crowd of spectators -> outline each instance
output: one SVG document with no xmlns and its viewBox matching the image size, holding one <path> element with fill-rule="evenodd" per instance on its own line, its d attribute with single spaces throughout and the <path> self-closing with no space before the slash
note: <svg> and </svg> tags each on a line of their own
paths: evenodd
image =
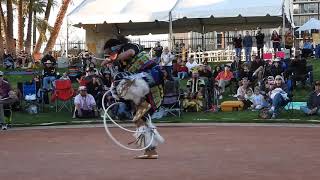
<svg viewBox="0 0 320 180">
<path fill-rule="evenodd" d="M 264 35 L 259 28 L 256 36 L 258 51 L 257 56 L 251 56 L 251 49 L 253 45 L 253 40 L 248 31 L 245 36 L 238 35 L 234 40 L 236 56 L 234 61 L 230 64 L 220 64 L 212 67 L 205 58 L 203 62 L 196 62 L 194 55 L 188 56 L 183 43 L 177 45 L 171 52 L 168 47 L 163 47 L 158 42 L 154 48 L 156 61 L 166 73 L 165 79 L 171 81 L 174 79 L 188 79 L 196 77 L 192 75 L 197 72 L 197 77 L 205 77 L 210 88 L 209 92 L 219 92 L 215 95 L 208 93 L 211 105 L 219 105 L 212 102 L 216 102 L 213 98 L 224 100 L 226 95 L 232 95 L 235 101 L 242 101 L 244 105 L 244 109 L 259 110 L 267 108 L 272 118 L 276 118 L 281 113 L 281 109 L 289 103 L 292 99 L 292 91 L 296 88 L 298 84 L 305 86 L 308 79 L 307 63 L 306 58 L 312 48 L 308 39 L 305 42 L 301 54 L 296 54 L 290 59 L 273 58 L 275 59 L 267 62 L 262 58 L 264 42 Z M 79 87 L 76 96 L 74 97 L 75 115 L 79 118 L 84 118 L 97 117 L 102 107 L 102 95 L 110 88 L 113 81 L 112 69 L 106 64 L 101 67 L 99 71 L 94 67 L 86 67 L 84 72 L 75 80 Z M 43 73 L 38 77 L 32 80 L 39 81 L 43 91 L 47 93 L 54 92 L 56 79 L 70 80 L 69 74 L 66 72 L 60 75 L 57 71 L 57 62 L 50 52 L 41 59 Z M 4 74 L 0 71 L 0 123 L 3 124 L 3 129 L 7 129 L 3 116 L 3 108 L 10 102 L 2 99 L 12 99 L 12 101 L 17 99 L 15 93 L 11 89 L 9 83 L 3 79 Z M 316 81 L 314 89 L 309 98 L 307 106 L 300 108 L 305 113 L 311 115 L 319 113 L 320 99 L 320 82 Z M 281 38 L 275 30 L 272 36 L 274 50 L 279 51 Z M 25 66 L 28 62 L 23 50 L 18 57 L 18 63 L 14 65 Z M 292 48 L 292 35 L 290 32 L 285 35 L 288 50 Z M 245 50 L 246 62 L 241 62 L 241 53 L 243 47 Z M 10 54 L 5 53 L 4 58 L 10 63 L 12 58 Z M 227 92 L 226 88 L 230 88 L 230 92 Z M 193 71 L 196 67 L 197 71 Z"/>
</svg>

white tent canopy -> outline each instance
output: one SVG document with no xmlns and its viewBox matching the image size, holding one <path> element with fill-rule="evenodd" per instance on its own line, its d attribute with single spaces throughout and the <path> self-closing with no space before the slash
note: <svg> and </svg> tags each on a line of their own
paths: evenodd
<svg viewBox="0 0 320 180">
<path fill-rule="evenodd" d="M 320 28 L 320 21 L 314 18 L 311 18 L 311 19 L 295 31 L 306 31 L 314 29 L 319 30 Z"/>
<path fill-rule="evenodd" d="M 100 24 L 104 26 L 103 28 L 111 28 L 114 24 L 120 30 L 122 34 L 129 34 L 168 33 L 169 11 L 172 15 L 174 31 L 179 32 L 194 31 L 203 32 L 203 26 L 206 27 L 205 31 L 221 30 L 245 29 L 259 26 L 266 27 L 276 27 L 282 25 L 282 14 L 285 13 L 287 21 L 292 24 L 292 0 L 202 0 L 137 0 L 119 0 L 115 1 L 99 0 L 84 0 L 79 6 L 68 15 L 68 19 L 70 23 L 76 25 Z"/>
</svg>

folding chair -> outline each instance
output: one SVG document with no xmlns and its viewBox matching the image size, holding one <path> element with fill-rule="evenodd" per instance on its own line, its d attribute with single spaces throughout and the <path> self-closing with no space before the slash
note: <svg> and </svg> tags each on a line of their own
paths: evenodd
<svg viewBox="0 0 320 180">
<path fill-rule="evenodd" d="M 25 82 L 22 84 L 22 88 L 23 100 L 24 100 L 29 103 L 36 103 L 37 97 L 37 93 L 36 84 L 33 80 L 30 84 L 30 82 Z"/>
<path fill-rule="evenodd" d="M 55 83 L 55 88 L 52 99 L 55 100 L 56 110 L 56 112 L 59 112 L 64 108 L 71 112 L 72 112 L 72 106 L 73 102 L 72 99 L 74 95 L 74 90 L 72 87 L 72 85 L 71 80 L 56 80 Z M 59 105 L 60 103 L 60 107 Z"/>
<path fill-rule="evenodd" d="M 164 110 L 172 115 L 180 117 L 181 115 L 181 107 L 180 94 L 179 81 L 180 80 L 176 79 L 172 81 L 165 81 L 164 86 L 164 95 L 161 106 L 159 107 L 166 109 Z"/>
</svg>

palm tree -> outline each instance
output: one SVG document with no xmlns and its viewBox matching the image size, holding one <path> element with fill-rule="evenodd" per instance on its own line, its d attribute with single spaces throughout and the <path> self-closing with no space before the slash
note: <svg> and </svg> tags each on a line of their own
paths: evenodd
<svg viewBox="0 0 320 180">
<path fill-rule="evenodd" d="M 18 3 L 18 51 L 22 50 L 23 49 L 24 35 L 24 30 L 23 13 L 23 0 L 19 0 Z"/>
<path fill-rule="evenodd" d="M 7 48 L 8 52 L 10 52 L 15 58 L 16 52 L 15 43 L 13 37 L 13 4 L 12 0 L 8 0 L 6 1 L 7 3 L 7 25 L 6 42 Z"/>
<path fill-rule="evenodd" d="M 48 0 L 45 12 L 44 21 L 43 23 L 38 23 L 40 24 L 39 33 L 40 34 L 34 48 L 33 53 L 36 54 L 34 53 L 39 53 L 41 48 L 42 44 L 46 38 L 45 37 L 46 31 L 48 27 L 48 20 L 50 15 L 51 9 L 53 5 L 53 0 Z"/>
<path fill-rule="evenodd" d="M 37 26 L 40 24 L 37 24 L 37 15 L 38 13 L 41 14 L 45 12 L 45 7 L 46 7 L 48 2 L 46 2 L 43 0 L 35 0 L 33 6 L 33 27 L 32 40 L 33 38 L 32 43 L 34 47 L 36 43 L 37 38 L 36 40 L 36 38 Z"/>
<path fill-rule="evenodd" d="M 7 34 L 7 25 L 6 20 L 4 16 L 4 13 L 1 2 L 0 5 L 0 12 L 1 18 L 0 16 L 2 24 L 4 28 L 3 31 L 4 29 L 4 34 Z"/>
<path fill-rule="evenodd" d="M 58 14 L 55 22 L 54 27 L 47 44 L 45 50 L 44 49 L 44 54 L 45 54 L 53 49 L 55 42 L 58 36 L 60 30 L 63 23 L 63 20 L 65 16 L 67 10 L 70 2 L 72 0 L 63 0 L 63 1 Z"/>
<path fill-rule="evenodd" d="M 2 18 L 0 18 L 0 64 L 3 64 L 3 57 L 4 51 L 3 40 L 4 42 L 2 35 L 2 29 L 1 25 L 2 21 Z M 1 7 L 1 3 L 0 5 Z"/>
<path fill-rule="evenodd" d="M 32 10 L 34 2 L 34 0 L 30 0 L 28 8 L 28 18 L 27 33 L 26 43 L 25 45 L 26 53 L 28 53 L 28 55 L 31 51 L 31 43 L 32 29 L 32 25 L 33 17 L 32 19 L 33 14 L 33 10 Z"/>
</svg>

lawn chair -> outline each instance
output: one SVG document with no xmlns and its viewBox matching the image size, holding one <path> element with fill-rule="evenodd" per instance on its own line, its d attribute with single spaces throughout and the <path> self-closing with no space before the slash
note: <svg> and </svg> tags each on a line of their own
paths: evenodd
<svg viewBox="0 0 320 180">
<path fill-rule="evenodd" d="M 22 93 L 23 97 L 22 99 L 25 103 L 23 106 L 26 111 L 31 114 L 38 114 L 38 113 L 40 109 L 40 105 L 39 100 L 37 96 L 37 86 L 35 81 L 31 81 L 33 82 L 24 82 L 22 85 Z"/>
<path fill-rule="evenodd" d="M 171 114 L 172 115 L 180 117 L 181 115 L 181 109 L 180 92 L 179 81 L 180 80 L 176 79 L 172 81 L 165 81 L 164 86 L 164 94 L 161 106 L 159 107 L 162 108 L 166 111 L 166 112 Z"/>
<path fill-rule="evenodd" d="M 75 92 L 72 86 L 71 80 L 56 80 L 55 83 L 55 88 L 54 92 L 52 96 L 52 100 L 55 101 L 56 108 L 56 112 L 60 112 L 61 110 L 65 108 L 66 109 L 70 112 L 72 112 L 73 101 L 72 100 L 73 97 Z"/>
</svg>

